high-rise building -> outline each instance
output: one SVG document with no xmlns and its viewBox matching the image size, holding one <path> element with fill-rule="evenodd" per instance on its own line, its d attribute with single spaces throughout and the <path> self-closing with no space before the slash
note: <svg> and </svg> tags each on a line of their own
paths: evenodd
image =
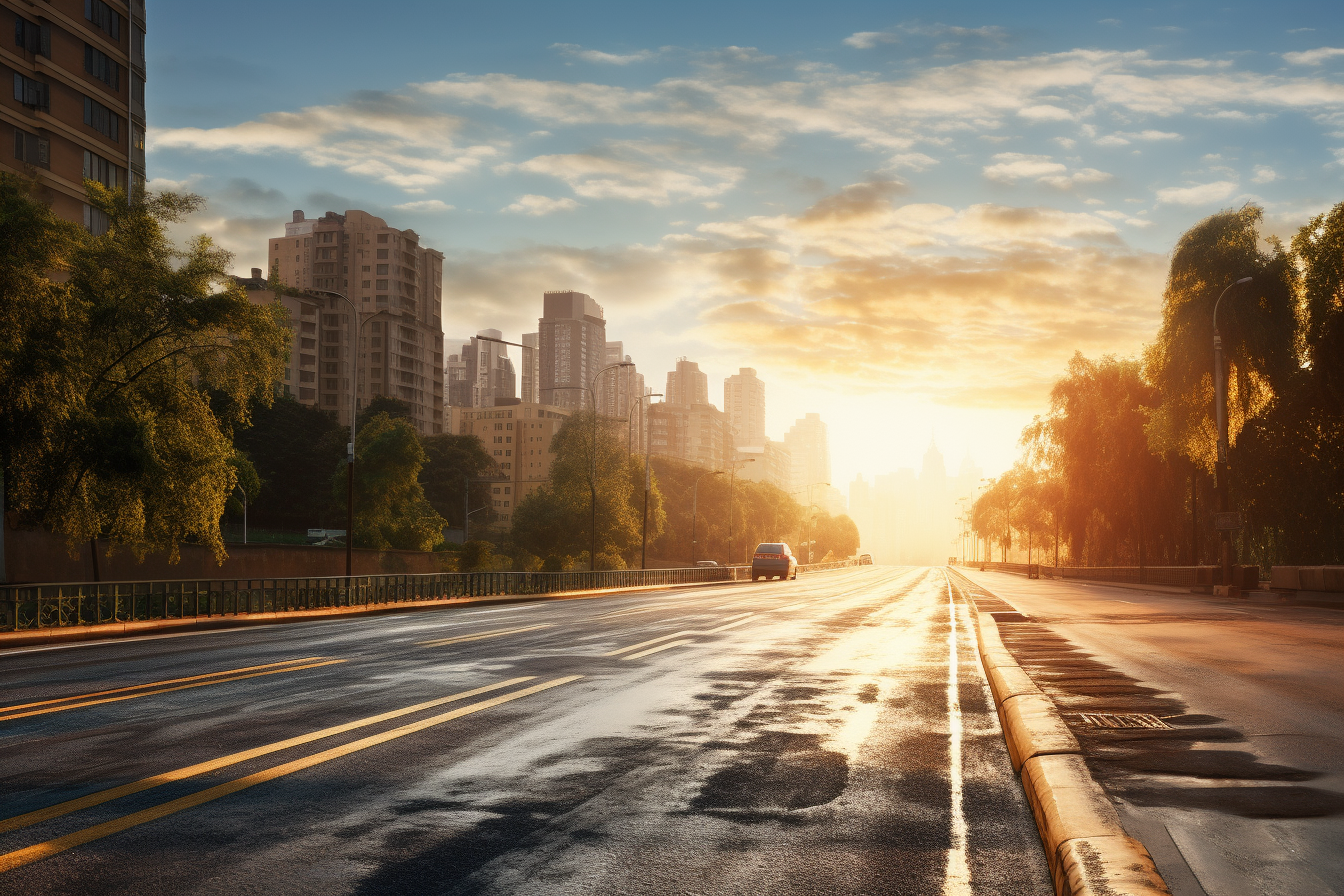
<svg viewBox="0 0 1344 896">
<path fill-rule="evenodd" d="M 795 423 L 785 435 L 784 443 L 791 456 L 792 471 L 789 491 L 801 501 L 820 503 L 821 491 L 815 488 L 820 485 L 830 485 L 831 470 L 827 429 L 818 413 L 809 413 Z M 807 493 L 812 488 L 812 495 Z"/>
<path fill-rule="evenodd" d="M 551 448 L 553 437 L 570 413 L 560 409 L 512 400 L 492 408 L 460 410 L 461 419 L 457 429 L 460 434 L 477 436 L 498 467 L 502 481 L 491 484 L 493 518 L 490 524 L 503 527 L 510 525 L 518 502 L 548 480 L 550 467 L 556 456 Z"/>
<path fill-rule="evenodd" d="M 647 415 L 644 402 L 635 400 L 646 394 L 644 375 L 639 373 L 630 356 L 623 353 L 623 342 L 606 342 L 603 367 L 624 363 L 630 365 L 607 371 L 597 380 L 598 412 L 603 415 L 626 421 L 629 442 L 634 450 L 644 451 Z"/>
<path fill-rule="evenodd" d="M 538 359 L 539 333 L 530 333 L 521 335 L 520 342 L 525 347 L 521 350 L 520 391 L 521 401 L 526 404 L 538 403 L 540 399 L 540 383 Z"/>
<path fill-rule="evenodd" d="M 589 393 L 595 375 L 602 368 L 606 350 L 605 323 L 602 309 L 590 296 L 572 291 L 547 291 L 543 298 L 543 316 L 539 321 L 538 344 L 539 388 L 541 401 L 544 405 L 569 409 L 588 408 L 591 404 Z"/>
<path fill-rule="evenodd" d="M 736 456 L 738 464 L 737 477 L 755 482 L 768 483 L 787 492 L 790 487 L 792 474 L 792 461 L 789 453 L 782 443 L 766 438 L 764 445 L 758 446 L 745 445 L 737 447 Z"/>
<path fill-rule="evenodd" d="M 14 84 L 0 108 L 0 119 L 11 136 L 12 151 L 0 151 L 0 170 L 36 176 L 42 196 L 60 217 L 84 224 L 92 233 L 106 232 L 106 215 L 86 204 L 85 178 L 133 193 L 145 181 L 145 10 L 144 1 L 62 0 L 2 0 L 0 6 L 14 23 L 14 39 L 0 56 L 0 64 Z"/>
<path fill-rule="evenodd" d="M 675 370 L 668 373 L 664 401 L 669 404 L 679 406 L 689 406 L 697 404 L 709 404 L 707 375 L 700 370 L 697 362 L 692 362 L 683 357 L 678 359 Z"/>
<path fill-rule="evenodd" d="M 740 368 L 739 373 L 724 379 L 724 410 L 732 427 L 736 443 L 740 447 L 764 447 L 767 440 L 765 432 L 765 383 L 758 378 L 754 369 Z"/>
<path fill-rule="evenodd" d="M 267 240 L 270 267 L 287 286 L 306 294 L 299 318 L 298 344 L 290 362 L 298 400 L 334 412 L 346 426 L 349 422 L 351 388 L 355 389 L 361 407 L 377 395 L 396 397 L 410 406 L 412 423 L 425 434 L 444 432 L 444 360 L 441 315 L 443 254 L 420 245 L 416 232 L 392 228 L 382 219 L 362 211 L 328 212 L 319 219 L 308 219 L 297 209 L 283 236 Z M 355 378 L 351 306 L 337 296 L 346 296 L 357 313 L 359 366 L 357 384 Z"/>
<path fill-rule="evenodd" d="M 448 404 L 459 407 L 493 407 L 505 400 L 517 399 L 515 370 L 507 352 L 508 345 L 503 344 L 500 330 L 488 329 L 482 331 L 461 346 L 460 356 L 463 369 L 461 387 L 450 380 L 448 388 Z"/>
</svg>

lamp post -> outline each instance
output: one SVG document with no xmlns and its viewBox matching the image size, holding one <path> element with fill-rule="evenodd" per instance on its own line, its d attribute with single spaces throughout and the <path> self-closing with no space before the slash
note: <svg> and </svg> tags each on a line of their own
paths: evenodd
<svg viewBox="0 0 1344 896">
<path fill-rule="evenodd" d="M 1253 278 L 1244 277 L 1227 286 L 1216 300 L 1213 313 L 1213 335 L 1215 398 L 1215 411 L 1218 434 L 1216 467 L 1217 487 L 1220 513 L 1227 513 L 1229 509 L 1228 459 L 1229 447 L 1227 408 L 1228 371 L 1223 357 L 1221 337 L 1218 326 L 1218 310 L 1222 300 L 1233 287 L 1251 282 Z M 1232 576 L 1233 548 L 1230 529 L 1223 528 L 1221 532 L 1223 584 L 1230 585 Z"/>
<path fill-rule="evenodd" d="M 631 401 L 627 412 L 628 434 L 628 456 L 633 453 L 634 411 L 637 405 L 644 400 L 654 397 L 663 397 L 663 393 L 650 393 L 646 395 L 638 396 Z"/>
<path fill-rule="evenodd" d="M 732 512 L 736 470 L 741 464 L 755 462 L 757 458 L 744 458 L 739 460 L 735 459 L 732 465 L 730 476 L 730 486 L 728 506 L 728 545 L 729 553 L 728 557 L 730 566 L 735 565 L 735 549 L 733 537 L 733 517 Z"/>
<path fill-rule="evenodd" d="M 651 469 L 650 465 L 651 455 L 650 446 L 645 443 L 645 476 L 642 527 L 641 556 L 641 569 L 647 569 L 647 533 L 648 509 L 651 487 Z M 663 393 L 651 393 L 637 398 L 631 403 L 631 411 L 638 402 L 655 397 L 663 397 Z M 631 444 L 628 448 L 628 454 L 632 452 L 633 426 L 630 430 L 630 438 Z M 628 412 L 627 417 L 632 416 Z"/>
<path fill-rule="evenodd" d="M 723 475 L 724 471 L 720 470 L 706 471 L 696 478 L 693 488 L 692 538 L 691 553 L 691 561 L 690 565 L 694 567 L 697 550 L 697 530 L 696 526 L 698 499 L 698 487 L 700 480 L 707 476 L 716 475 Z"/>
<path fill-rule="evenodd" d="M 591 463 L 590 470 L 590 571 L 595 571 L 596 537 L 596 496 L 598 411 L 595 388 L 596 382 L 606 371 L 618 368 L 634 366 L 633 362 L 624 361 L 607 365 L 597 371 L 588 385 L 592 407 L 592 432 L 590 458 Z"/>
</svg>

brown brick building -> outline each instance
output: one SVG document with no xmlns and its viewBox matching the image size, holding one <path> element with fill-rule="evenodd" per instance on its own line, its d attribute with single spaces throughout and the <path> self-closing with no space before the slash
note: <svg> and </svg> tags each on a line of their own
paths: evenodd
<svg viewBox="0 0 1344 896">
<path fill-rule="evenodd" d="M 0 0 L 0 14 L 5 28 L 0 29 L 0 75 L 7 81 L 0 89 L 0 138 L 0 170 L 37 176 L 45 198 L 62 218 L 82 223 L 97 234 L 107 227 L 102 214 L 86 205 L 83 182 L 86 177 L 113 188 L 133 189 L 145 180 L 145 8 L 143 0 Z"/>
</svg>

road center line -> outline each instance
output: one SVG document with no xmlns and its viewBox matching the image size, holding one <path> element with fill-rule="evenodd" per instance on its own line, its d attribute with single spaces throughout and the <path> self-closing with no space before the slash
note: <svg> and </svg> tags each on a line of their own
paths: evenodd
<svg viewBox="0 0 1344 896">
<path fill-rule="evenodd" d="M 356 720 L 273 743 L 249 749 L 153 776 L 6 819 L 0 820 L 0 833 L 6 833 L 126 796 L 176 781 L 183 780 L 283 750 L 446 704 L 533 680 L 534 676 L 523 676 Z"/>
<path fill-rule="evenodd" d="M 126 700 L 217 684 L 239 681 L 253 678 L 303 670 L 347 662 L 344 660 L 334 659 L 294 666 L 286 666 L 282 668 L 192 683 L 81 702 L 48 707 L 0 716 L 0 722 L 32 716 Z"/>
<path fill-rule="evenodd" d="M 950 825 L 951 843 L 948 851 L 943 892 L 943 896 L 972 896 L 971 879 L 967 848 L 968 830 L 964 810 L 964 786 L 962 764 L 963 721 L 959 701 L 958 640 L 959 621 L 950 579 L 944 571 L 947 584 L 948 610 L 949 616 L 947 701 L 949 736 L 949 776 L 951 811 Z"/>
<path fill-rule="evenodd" d="M 581 679 L 581 674 L 556 679 L 476 703 L 261 771 L 217 786 L 25 848 L 0 855 L 0 873 L 39 861 L 61 852 L 276 779 L 397 739 L 407 736 L 464 716 Z"/>
<path fill-rule="evenodd" d="M 435 647 L 505 636 L 507 635 L 527 632 L 550 627 L 554 625 L 547 623 L 511 629 L 489 631 L 475 634 L 418 642 L 418 646 L 425 647 Z"/>
</svg>

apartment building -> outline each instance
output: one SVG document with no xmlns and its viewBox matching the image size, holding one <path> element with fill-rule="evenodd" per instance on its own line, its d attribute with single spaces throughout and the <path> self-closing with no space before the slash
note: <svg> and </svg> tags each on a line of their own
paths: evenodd
<svg viewBox="0 0 1344 896">
<path fill-rule="evenodd" d="M 791 456 L 792 468 L 789 491 L 802 501 L 819 501 L 822 493 L 818 486 L 830 486 L 831 468 L 827 428 L 818 413 L 807 413 L 804 418 L 799 418 L 785 435 L 784 444 Z"/>
<path fill-rule="evenodd" d="M 517 503 L 549 479 L 550 468 L 555 456 L 551 449 L 552 439 L 572 411 L 543 405 L 514 401 L 491 408 L 460 409 L 459 434 L 476 436 L 495 461 L 501 474 L 501 481 L 491 485 L 493 518 L 492 525 L 503 527 L 510 526 Z"/>
<path fill-rule="evenodd" d="M 454 373 L 448 384 L 448 403 L 455 407 L 492 407 L 516 398 L 517 377 L 512 361 L 508 356 L 508 346 L 502 342 L 502 333 L 495 329 L 485 329 L 462 345 L 457 357 L 461 366 L 460 377 L 454 365 L 449 369 Z"/>
<path fill-rule="evenodd" d="M 764 447 L 767 440 L 765 432 L 765 385 L 752 368 L 740 368 L 739 373 L 724 380 L 724 410 L 728 417 L 738 446 Z"/>
<path fill-rule="evenodd" d="M 671 456 L 710 469 L 727 471 L 734 457 L 734 442 L 725 415 L 711 404 L 700 404 L 685 406 L 662 402 L 651 404 L 648 410 L 648 449 L 651 454 Z"/>
<path fill-rule="evenodd" d="M 766 438 L 764 446 L 745 445 L 736 448 L 736 457 L 738 465 L 737 477 L 755 482 L 771 484 L 785 491 L 789 490 L 792 477 L 792 457 L 782 443 Z"/>
<path fill-rule="evenodd" d="M 106 215 L 87 204 L 83 182 L 87 177 L 111 188 L 133 191 L 145 181 L 145 7 L 142 0 L 0 0 L 0 12 L 13 26 L 13 40 L 0 40 L 0 74 L 13 82 L 0 105 L 0 122 L 10 139 L 0 151 L 0 170 L 37 178 L 42 196 L 62 218 L 82 223 L 96 234 L 107 231 Z"/>
<path fill-rule="evenodd" d="M 543 296 L 543 316 L 539 320 L 538 345 L 538 374 L 541 403 L 549 406 L 572 409 L 591 407 L 589 392 L 594 378 L 603 365 L 606 344 L 604 311 L 590 296 L 570 290 L 545 292 Z"/>
<path fill-rule="evenodd" d="M 380 394 L 399 399 L 411 406 L 413 424 L 424 434 L 444 433 L 445 380 L 442 320 L 442 252 L 422 246 L 415 231 L 392 228 L 382 219 L 356 209 L 307 220 L 302 210 L 296 210 L 282 237 L 268 239 L 269 267 L 287 286 L 304 294 L 296 336 L 299 342 L 288 372 L 294 385 L 292 391 L 300 401 L 332 411 L 348 426 L 352 387 L 361 406 Z"/>
<path fill-rule="evenodd" d="M 624 350 L 622 341 L 606 342 L 603 367 L 624 363 L 631 365 L 607 371 L 597 381 L 598 412 L 602 415 L 624 421 L 626 426 L 627 442 L 634 451 L 643 452 L 645 443 L 647 418 L 645 402 L 637 400 L 646 394 L 645 379 Z"/>
<path fill-rule="evenodd" d="M 692 362 L 683 357 L 677 360 L 676 369 L 668 373 L 664 400 L 670 405 L 688 406 L 698 404 L 709 404 L 707 375 L 700 370 L 697 362 Z"/>
<path fill-rule="evenodd" d="M 529 333 L 521 335 L 520 342 L 524 347 L 521 352 L 521 361 L 519 397 L 523 403 L 539 403 L 541 395 L 539 357 L 539 333 Z"/>
</svg>

